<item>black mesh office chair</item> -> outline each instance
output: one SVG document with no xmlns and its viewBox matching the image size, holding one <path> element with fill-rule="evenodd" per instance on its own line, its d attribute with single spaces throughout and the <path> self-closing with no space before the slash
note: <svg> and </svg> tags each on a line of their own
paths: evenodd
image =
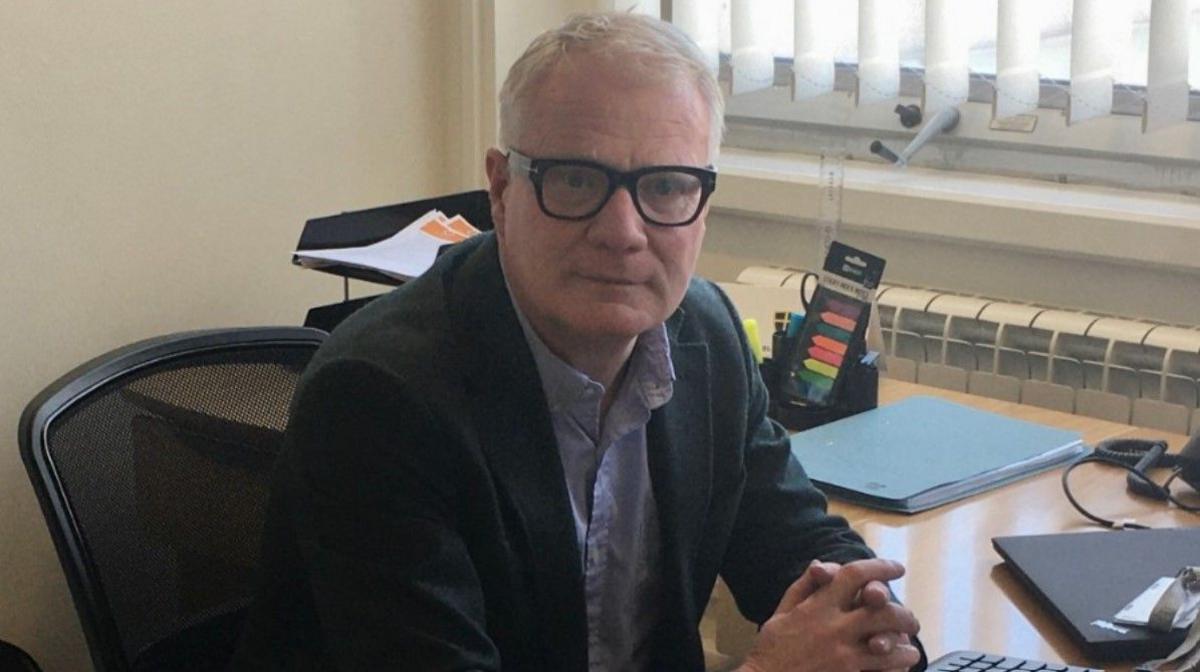
<svg viewBox="0 0 1200 672">
<path fill-rule="evenodd" d="M 27 653 L 22 649 L 10 643 L 0 640 L 0 671 L 5 672 L 41 672 L 41 669 Z"/>
<path fill-rule="evenodd" d="M 98 672 L 145 670 L 222 670 L 235 644 L 243 611 L 252 593 L 271 467 L 279 448 L 297 378 L 326 334 L 313 328 L 281 327 L 190 332 L 143 341 L 93 359 L 52 384 L 27 405 L 20 422 L 20 451 L 48 522 Z"/>
</svg>

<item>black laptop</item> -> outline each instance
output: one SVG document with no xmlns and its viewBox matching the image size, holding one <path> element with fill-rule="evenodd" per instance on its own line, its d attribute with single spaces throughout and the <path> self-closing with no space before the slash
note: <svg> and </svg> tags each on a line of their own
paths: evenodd
<svg viewBox="0 0 1200 672">
<path fill-rule="evenodd" d="M 1183 566 L 1200 564 L 1200 527 L 1146 530 L 1103 531 L 993 538 L 993 546 L 1006 562 L 1007 566 L 1059 620 L 1088 657 L 1097 660 L 1146 660 L 1165 656 L 1182 642 L 1187 629 L 1176 629 L 1169 633 L 1157 633 L 1144 627 L 1114 623 L 1112 616 L 1160 577 L 1174 577 Z"/>
</svg>

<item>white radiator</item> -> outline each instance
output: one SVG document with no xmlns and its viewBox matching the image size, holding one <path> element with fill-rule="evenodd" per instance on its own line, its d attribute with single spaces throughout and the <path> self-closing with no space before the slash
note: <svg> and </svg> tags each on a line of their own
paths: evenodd
<svg viewBox="0 0 1200 672">
<path fill-rule="evenodd" d="M 879 324 L 890 377 L 1182 434 L 1200 432 L 1200 329 L 954 293 L 946 290 L 882 285 L 877 292 Z M 734 283 L 720 283 L 744 316 L 757 319 L 768 356 L 771 331 L 786 311 L 801 310 L 799 292 L 804 270 L 759 266 L 747 267 Z"/>
</svg>

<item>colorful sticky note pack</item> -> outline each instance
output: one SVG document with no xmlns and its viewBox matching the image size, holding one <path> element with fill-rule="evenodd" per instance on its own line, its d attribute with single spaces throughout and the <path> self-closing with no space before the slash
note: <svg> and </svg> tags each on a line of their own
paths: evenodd
<svg viewBox="0 0 1200 672">
<path fill-rule="evenodd" d="M 795 372 L 794 378 L 802 397 L 815 402 L 825 401 L 845 364 L 845 360 L 853 337 L 857 330 L 857 322 L 863 314 L 863 304 L 851 299 L 826 293 L 818 309 L 813 311 L 816 325 L 811 329 L 809 342 L 802 342 L 801 365 Z"/>
</svg>

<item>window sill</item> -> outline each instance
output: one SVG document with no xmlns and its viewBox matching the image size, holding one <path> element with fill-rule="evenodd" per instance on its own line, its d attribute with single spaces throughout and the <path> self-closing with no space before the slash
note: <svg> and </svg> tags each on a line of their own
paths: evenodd
<svg viewBox="0 0 1200 672">
<path fill-rule="evenodd" d="M 1200 199 L 1098 187 L 1068 185 L 912 167 L 901 169 L 866 162 L 846 162 L 841 226 L 890 232 L 897 235 L 938 238 L 1060 255 L 1191 270 L 1200 268 Z M 772 153 L 723 147 L 718 185 L 712 205 L 720 210 L 748 212 L 755 215 L 811 221 L 818 211 L 818 158 L 811 155 Z"/>
</svg>

